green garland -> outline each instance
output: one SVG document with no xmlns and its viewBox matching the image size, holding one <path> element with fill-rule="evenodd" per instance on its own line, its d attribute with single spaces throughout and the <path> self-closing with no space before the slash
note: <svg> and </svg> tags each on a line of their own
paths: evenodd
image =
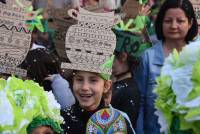
<svg viewBox="0 0 200 134">
<path fill-rule="evenodd" d="M 2 79 L 0 79 L 0 119 L 0 133 L 14 133 L 25 134 L 27 126 L 32 122 L 35 117 L 49 118 L 60 124 L 63 123 L 63 119 L 60 115 L 60 106 L 55 99 L 54 94 L 53 96 L 52 92 L 48 92 L 44 91 L 42 87 L 41 88 L 38 84 L 31 80 L 28 80 L 24 81 L 18 78 L 14 77 L 10 77 L 6 80 Z"/>
<path fill-rule="evenodd" d="M 101 68 L 107 69 L 111 69 L 113 64 L 114 58 L 116 56 L 113 55 L 107 59 L 103 65 L 101 65 Z M 111 75 L 109 74 L 100 73 L 99 76 L 105 80 L 110 80 Z"/>
<path fill-rule="evenodd" d="M 155 102 L 155 105 L 158 110 L 157 113 L 159 116 L 159 121 L 161 125 L 161 129 L 166 132 L 171 133 L 179 132 L 180 134 L 185 133 L 189 134 L 191 133 L 195 134 L 199 134 L 200 130 L 200 72 L 200 42 L 193 42 L 183 48 L 183 49 L 179 54 L 175 49 L 165 61 L 163 68 L 162 68 L 160 77 L 158 77 L 157 82 L 158 84 L 155 90 L 156 95 L 157 93 L 157 98 Z"/>
<path fill-rule="evenodd" d="M 35 117 L 37 118 L 34 118 L 32 122 L 31 122 L 27 128 L 27 133 L 29 134 L 36 128 L 40 126 L 49 126 L 54 130 L 52 131 L 56 132 L 56 134 L 64 134 L 64 133 L 59 124 L 53 120 L 49 118 Z"/>
</svg>

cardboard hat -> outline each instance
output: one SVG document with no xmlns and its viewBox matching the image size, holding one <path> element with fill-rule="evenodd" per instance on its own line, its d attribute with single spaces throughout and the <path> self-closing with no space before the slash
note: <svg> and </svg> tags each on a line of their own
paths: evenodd
<svg viewBox="0 0 200 134">
<path fill-rule="evenodd" d="M 66 35 L 68 28 L 72 25 L 77 24 L 77 20 L 76 20 L 69 16 L 66 12 L 70 9 L 72 9 L 72 6 L 70 5 L 68 5 L 64 7 L 59 9 L 55 8 L 52 7 L 54 6 L 49 6 L 51 7 L 47 9 L 47 12 L 50 17 L 50 20 L 53 20 L 51 21 L 49 21 L 49 27 L 55 30 L 55 39 L 54 37 L 55 47 L 56 51 L 61 61 L 65 62 L 68 61 L 68 58 L 66 54 L 65 47 L 65 41 Z M 93 12 L 105 12 L 103 8 L 98 5 L 99 6 L 90 6 L 84 8 L 86 9 Z"/>
<path fill-rule="evenodd" d="M 141 8 L 139 2 L 136 0 L 126 0 L 126 1 L 123 6 L 122 8 L 122 12 L 126 14 L 125 15 L 127 19 L 130 18 L 135 18 L 139 13 L 139 9 Z"/>
<path fill-rule="evenodd" d="M 86 134 L 111 134 L 118 133 L 127 134 L 127 127 L 126 122 L 124 118 L 121 113 L 117 110 L 112 108 L 106 108 L 98 111 L 94 114 L 92 115 L 88 121 L 86 129 Z"/>
<path fill-rule="evenodd" d="M 76 24 L 76 20 L 70 17 L 67 13 L 68 10 L 72 8 L 71 6 L 67 6 L 65 7 L 60 9 L 50 8 L 47 9 L 48 14 L 52 20 L 53 21 L 48 22 L 49 27 L 55 30 L 55 36 L 54 40 L 55 46 L 56 51 L 61 61 L 65 62 L 69 60 L 68 59 L 65 49 L 65 42 L 66 34 L 68 29 L 71 25 Z"/>
<path fill-rule="evenodd" d="M 26 71 L 17 67 L 25 58 L 28 51 L 29 51 L 31 40 L 31 31 L 28 30 L 25 20 L 26 20 L 26 14 L 25 10 L 16 3 L 16 1 L 12 0 L 7 0 L 3 2 L 1 0 L 0 5 L 0 73 L 13 74 L 15 74 L 21 76 L 26 76 Z M 22 3 L 26 6 L 32 5 L 31 4 L 31 2 L 27 2 L 26 0 L 22 0 Z"/>
<path fill-rule="evenodd" d="M 137 35 L 133 33 L 126 31 L 119 30 L 115 29 L 113 29 L 113 30 L 116 35 L 117 39 L 117 43 L 115 51 L 120 52 L 125 52 L 129 54 L 131 56 L 136 58 L 140 56 L 144 50 L 145 50 L 150 47 L 151 47 L 151 44 L 148 42 L 144 40 L 143 36 L 139 35 Z"/>
<path fill-rule="evenodd" d="M 87 71 L 102 74 L 106 74 L 110 75 L 112 71 L 112 65 L 113 55 L 112 57 L 116 44 L 116 37 L 112 30 L 111 29 L 113 26 L 115 24 L 120 20 L 118 16 L 114 16 L 114 12 L 104 13 L 93 13 L 79 7 L 79 11 L 72 9 L 68 11 L 69 15 L 75 19 L 78 20 L 78 24 L 70 26 L 68 30 L 66 36 L 65 43 L 65 47 L 67 55 L 70 61 L 70 63 L 62 63 L 62 68 L 77 70 Z"/>
<path fill-rule="evenodd" d="M 199 26 L 200 24 L 200 1 L 198 0 L 190 0 L 193 6 L 197 20 Z"/>
</svg>

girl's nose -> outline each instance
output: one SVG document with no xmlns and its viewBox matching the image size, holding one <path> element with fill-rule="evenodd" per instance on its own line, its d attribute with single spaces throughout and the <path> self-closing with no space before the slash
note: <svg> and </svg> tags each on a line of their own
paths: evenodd
<svg viewBox="0 0 200 134">
<path fill-rule="evenodd" d="M 86 81 L 84 81 L 82 85 L 82 90 L 89 90 L 89 83 Z"/>
</svg>

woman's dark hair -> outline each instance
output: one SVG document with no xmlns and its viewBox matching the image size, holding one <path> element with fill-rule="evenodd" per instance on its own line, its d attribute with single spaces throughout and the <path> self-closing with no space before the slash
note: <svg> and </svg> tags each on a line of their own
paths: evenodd
<svg viewBox="0 0 200 134">
<path fill-rule="evenodd" d="M 190 1 L 188 0 L 166 0 L 161 7 L 157 16 L 155 23 L 155 28 L 156 34 L 158 39 L 164 41 L 165 39 L 163 33 L 163 27 L 162 29 L 163 24 L 163 20 L 166 13 L 168 9 L 175 8 L 179 8 L 183 10 L 185 14 L 189 21 L 190 23 L 192 20 L 192 25 L 187 34 L 185 38 L 185 40 L 188 44 L 188 42 L 193 40 L 193 38 L 197 35 L 198 31 L 198 26 L 194 11 L 193 7 Z"/>
</svg>

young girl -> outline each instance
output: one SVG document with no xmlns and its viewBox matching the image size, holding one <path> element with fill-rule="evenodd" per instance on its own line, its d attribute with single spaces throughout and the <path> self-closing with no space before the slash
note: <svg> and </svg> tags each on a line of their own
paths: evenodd
<svg viewBox="0 0 200 134">
<path fill-rule="evenodd" d="M 66 44 L 65 42 L 67 57 L 68 55 L 70 63 L 63 63 L 62 66 L 64 68 L 73 70 L 72 87 L 73 92 L 77 101 L 74 105 L 62 111 L 61 114 L 64 118 L 65 122 L 62 126 L 65 133 L 70 134 L 86 134 L 86 126 L 89 119 L 95 112 L 103 108 L 109 107 L 105 102 L 104 97 L 108 94 L 112 84 L 110 77 L 112 70 L 112 63 L 114 58 L 113 53 L 115 48 L 116 42 L 116 38 L 113 32 L 107 28 L 106 22 L 112 22 L 112 16 L 106 17 L 107 13 L 92 13 L 91 20 L 95 20 L 89 24 L 89 21 L 86 25 L 74 25 L 70 27 L 66 35 Z M 94 26 L 101 25 L 98 30 L 104 30 L 105 34 L 101 34 L 101 39 L 99 34 L 94 30 L 88 30 L 87 25 L 96 25 Z M 127 124 L 127 127 L 129 134 L 133 133 L 129 124 Z M 102 17 L 101 22 L 95 21 L 97 17 Z M 89 16 L 85 15 L 86 19 Z M 79 10 L 80 13 L 83 10 Z M 93 15 L 96 18 L 92 18 Z M 105 28 L 108 29 L 105 32 Z M 78 32 L 77 29 L 81 29 Z"/>
<path fill-rule="evenodd" d="M 104 95 L 106 95 L 110 89 L 112 84 L 111 80 L 107 80 L 97 73 L 82 71 L 76 71 L 74 72 L 73 81 L 73 91 L 76 98 L 78 100 L 76 104 L 75 104 L 69 108 L 62 111 L 61 114 L 64 118 L 65 122 L 66 123 L 62 125 L 62 127 L 67 134 L 84 134 L 86 130 L 86 126 L 89 119 L 95 112 L 103 108 L 107 107 L 109 107 L 105 105 L 104 99 Z M 127 125 L 128 133 L 131 134 L 133 133 L 129 125 Z"/>
<path fill-rule="evenodd" d="M 63 132 L 58 123 L 53 120 L 54 119 L 46 118 L 37 117 L 33 119 L 31 123 L 30 123 L 26 129 L 27 134 L 63 134 Z"/>
<path fill-rule="evenodd" d="M 78 100 L 77 103 L 70 108 L 63 111 L 62 114 L 66 123 L 66 124 L 63 125 L 63 128 L 68 134 L 83 133 L 85 132 L 87 122 L 91 115 L 101 108 L 105 108 L 106 107 L 103 99 L 103 95 L 106 94 L 111 87 L 111 80 L 105 80 L 96 73 L 89 72 L 83 71 L 75 71 L 73 78 L 73 91 L 76 98 Z M 76 128 L 78 127 L 79 129 Z"/>
<path fill-rule="evenodd" d="M 57 56 L 52 53 L 45 47 L 47 42 L 49 42 L 45 38 L 46 33 L 43 33 L 36 29 L 35 29 L 32 37 L 33 44 L 24 61 L 21 65 L 22 68 L 27 70 L 27 77 L 33 80 L 43 86 L 45 91 L 52 91 L 56 99 L 61 106 L 61 108 L 66 108 L 64 107 L 70 106 L 75 103 L 75 99 L 69 87 L 68 81 L 65 80 L 61 75 L 60 62 Z"/>
</svg>

